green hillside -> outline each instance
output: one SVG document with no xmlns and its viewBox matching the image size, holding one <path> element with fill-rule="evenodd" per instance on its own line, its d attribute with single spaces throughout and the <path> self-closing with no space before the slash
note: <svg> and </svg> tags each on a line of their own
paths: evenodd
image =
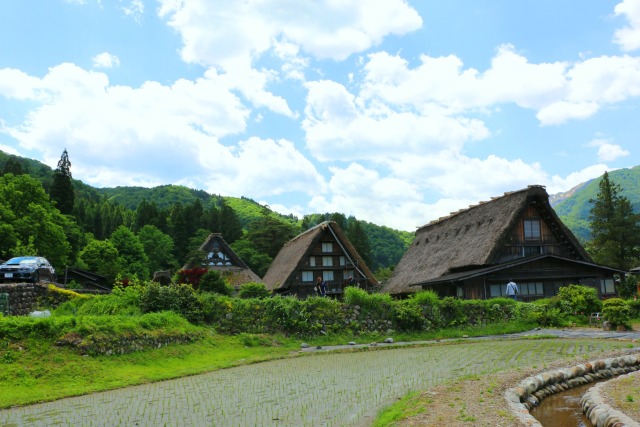
<svg viewBox="0 0 640 427">
<path fill-rule="evenodd" d="M 107 188 L 96 188 L 74 179 L 73 184 L 76 195 L 76 201 L 88 201 L 97 202 L 106 200 L 125 210 L 130 212 L 129 217 L 133 216 L 133 212 L 144 201 L 155 204 L 158 209 L 167 209 L 178 203 L 184 206 L 190 206 L 198 199 L 205 208 L 213 206 L 219 207 L 223 203 L 230 207 L 238 217 L 241 226 L 245 231 L 250 223 L 261 218 L 266 211 L 272 217 L 294 226 L 301 232 L 304 231 L 304 221 L 292 215 L 282 215 L 247 197 L 233 197 L 213 195 L 204 191 L 176 185 L 166 185 L 150 188 L 130 186 Z M 414 234 L 354 219 L 360 222 L 369 241 L 373 269 L 391 267 L 397 264 L 411 242 Z M 17 163 L 21 172 L 38 179 L 47 192 L 50 186 L 54 169 L 38 161 L 8 154 L 0 151 L 0 175 L 9 161 L 13 168 Z M 89 206 L 85 203 L 85 209 L 97 209 Z"/>
<path fill-rule="evenodd" d="M 580 187 L 569 196 L 563 200 L 554 205 L 554 209 L 563 221 L 581 241 L 588 241 L 590 236 L 589 223 L 589 214 L 592 206 L 589 201 L 596 198 L 602 178 L 600 177 L 591 181 Z M 640 166 L 636 166 L 632 168 L 616 170 L 609 173 L 609 179 L 613 182 L 620 185 L 622 189 L 622 195 L 630 200 L 635 212 L 640 212 Z"/>
</svg>

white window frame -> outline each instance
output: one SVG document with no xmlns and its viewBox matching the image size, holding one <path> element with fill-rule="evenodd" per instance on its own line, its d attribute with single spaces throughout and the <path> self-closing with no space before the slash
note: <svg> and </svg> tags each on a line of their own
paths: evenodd
<svg viewBox="0 0 640 427">
<path fill-rule="evenodd" d="M 322 245 L 322 252 L 325 253 L 332 253 L 333 251 L 333 243 L 331 242 L 323 242 Z"/>
<path fill-rule="evenodd" d="M 332 267 L 333 265 L 333 257 L 329 256 L 323 256 L 322 259 L 322 266 L 325 267 Z"/>
<path fill-rule="evenodd" d="M 301 275 L 302 279 L 301 278 L 302 282 L 313 282 L 314 280 L 314 276 L 313 271 L 302 271 Z"/>
<path fill-rule="evenodd" d="M 311 267 L 315 267 L 316 265 L 316 258 L 313 256 L 312 255 L 309 259 L 309 266 Z"/>
</svg>

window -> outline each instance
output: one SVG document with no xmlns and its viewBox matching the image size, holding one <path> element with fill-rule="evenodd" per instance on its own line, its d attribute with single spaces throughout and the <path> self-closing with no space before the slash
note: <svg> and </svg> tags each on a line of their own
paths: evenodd
<svg viewBox="0 0 640 427">
<path fill-rule="evenodd" d="M 309 265 L 312 267 L 315 267 L 316 265 L 316 261 L 315 257 L 310 257 L 309 261 Z"/>
<path fill-rule="evenodd" d="M 524 246 L 523 249 L 523 255 L 526 256 L 541 254 L 542 252 L 542 247 L 540 246 Z"/>
<path fill-rule="evenodd" d="M 543 295 L 543 284 L 540 282 L 536 282 L 532 283 L 528 283 L 518 284 L 519 294 L 524 295 Z"/>
<path fill-rule="evenodd" d="M 311 271 L 302 271 L 302 282 L 313 282 L 313 272 Z"/>
<path fill-rule="evenodd" d="M 325 267 L 329 267 L 333 266 L 333 258 L 330 256 L 323 256 L 322 259 L 322 265 Z"/>
<path fill-rule="evenodd" d="M 344 256 L 340 256 L 339 260 L 340 266 L 345 266 L 346 264 L 345 258 Z"/>
<path fill-rule="evenodd" d="M 615 293 L 615 287 L 614 280 L 612 279 L 601 279 L 601 293 L 604 294 L 611 294 Z"/>
<path fill-rule="evenodd" d="M 328 281 L 333 281 L 334 279 L 334 272 L 332 271 L 323 271 L 323 280 Z"/>
<path fill-rule="evenodd" d="M 524 240 L 539 240 L 541 237 L 540 219 L 524 219 Z"/>
<path fill-rule="evenodd" d="M 325 253 L 329 253 L 333 252 L 333 249 L 332 242 L 323 242 L 322 245 L 322 252 Z"/>
<path fill-rule="evenodd" d="M 490 297 L 499 297 L 503 295 L 503 289 L 502 291 L 503 286 L 501 285 L 491 285 L 490 288 Z"/>
<path fill-rule="evenodd" d="M 456 290 L 456 296 L 459 298 L 464 298 L 464 288 L 462 287 L 457 287 Z"/>
</svg>

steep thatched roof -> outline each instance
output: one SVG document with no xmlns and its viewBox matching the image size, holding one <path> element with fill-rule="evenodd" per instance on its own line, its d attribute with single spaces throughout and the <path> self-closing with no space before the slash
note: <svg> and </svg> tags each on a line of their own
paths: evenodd
<svg viewBox="0 0 640 427">
<path fill-rule="evenodd" d="M 226 242 L 220 233 L 211 233 L 198 249 L 205 254 L 205 258 L 201 262 L 201 266 L 218 271 L 234 286 L 238 286 L 245 283 L 252 282 L 262 282 L 259 276 L 252 271 L 237 255 Z M 186 264 L 183 269 L 193 267 Z"/>
<path fill-rule="evenodd" d="M 287 282 L 303 260 L 309 256 L 313 249 L 320 241 L 325 231 L 329 231 L 335 238 L 343 250 L 345 256 L 351 259 L 363 276 L 367 278 L 372 284 L 377 285 L 377 281 L 362 259 L 339 226 L 333 221 L 325 221 L 296 236 L 284 245 L 272 263 L 263 280 L 267 288 L 271 290 L 283 289 L 288 287 Z"/>
<path fill-rule="evenodd" d="M 483 202 L 434 221 L 418 229 L 413 242 L 394 270 L 394 274 L 381 291 L 394 294 L 418 291 L 413 285 L 424 283 L 456 271 L 467 270 L 495 264 L 495 256 L 508 236 L 523 212 L 533 202 L 550 215 L 548 220 L 556 224 L 578 259 L 591 262 L 589 257 L 570 230 L 562 223 L 549 204 L 547 191 L 541 186 L 530 186 L 522 190 L 506 193 L 487 202 Z"/>
</svg>

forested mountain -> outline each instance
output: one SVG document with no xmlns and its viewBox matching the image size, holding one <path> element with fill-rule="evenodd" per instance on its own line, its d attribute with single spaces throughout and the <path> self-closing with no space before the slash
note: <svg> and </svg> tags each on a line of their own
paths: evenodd
<svg viewBox="0 0 640 427">
<path fill-rule="evenodd" d="M 221 232 L 233 249 L 260 275 L 264 273 L 281 245 L 290 238 L 325 220 L 334 220 L 343 228 L 349 238 L 373 271 L 386 269 L 385 275 L 400 260 L 413 238 L 413 233 L 395 230 L 346 216 L 341 213 L 318 213 L 299 218 L 292 215 L 282 215 L 251 199 L 216 195 L 182 186 L 166 185 L 153 188 L 133 187 L 95 188 L 73 178 L 71 182 L 76 196 L 72 214 L 67 216 L 71 223 L 53 212 L 55 203 L 39 198 L 41 212 L 29 212 L 18 215 L 6 200 L 0 200 L 0 258 L 10 255 L 12 251 L 32 247 L 42 253 L 41 247 L 55 247 L 55 242 L 48 241 L 47 226 L 66 234 L 67 245 L 63 252 L 51 253 L 49 257 L 72 264 L 78 260 L 89 268 L 94 261 L 94 267 L 107 268 L 112 272 L 122 270 L 122 260 L 115 259 L 109 264 L 105 262 L 115 248 L 108 247 L 107 241 L 120 242 L 120 252 L 138 253 L 131 240 L 139 239 L 149 253 L 155 248 L 167 248 L 163 253 L 140 254 L 141 259 L 128 261 L 129 269 L 148 272 L 140 265 L 147 263 L 148 269 L 167 268 L 175 269 L 185 264 L 210 232 Z M 601 177 L 582 184 L 565 193 L 552 195 L 550 200 L 559 216 L 582 242 L 589 240 L 589 226 L 590 200 L 596 198 Z M 54 171 L 49 167 L 37 161 L 0 152 L 0 177 L 10 173 L 14 176 L 26 175 L 40 183 L 43 192 L 50 193 Z M 640 212 L 640 166 L 610 172 L 609 179 L 622 187 L 622 195 L 630 200 L 635 212 Z M 21 226 L 19 222 L 30 215 L 42 217 L 47 211 L 52 224 L 42 223 L 40 229 Z M 14 188 L 36 189 L 28 179 L 4 180 L 5 191 L 10 195 Z"/>
<path fill-rule="evenodd" d="M 595 200 L 602 177 L 600 177 L 579 185 L 573 189 L 561 195 L 555 195 L 551 197 L 550 201 L 556 212 L 563 221 L 582 242 L 590 240 L 589 219 L 589 214 L 592 207 L 590 200 Z M 626 197 L 631 202 L 634 212 L 640 213 L 640 165 L 629 169 L 622 169 L 609 172 L 609 180 L 619 185 L 622 189 L 622 196 Z"/>
<path fill-rule="evenodd" d="M 412 239 L 413 234 L 346 217 L 340 213 L 311 214 L 301 219 L 291 215 L 281 215 L 249 198 L 220 196 L 182 186 L 165 185 L 152 188 L 134 187 L 95 188 L 74 179 L 72 183 L 76 196 L 75 207 L 71 217 L 75 219 L 77 227 L 72 227 L 75 234 L 82 232 L 99 242 L 110 240 L 125 241 L 132 238 L 122 228 L 123 226 L 144 239 L 171 238 L 171 254 L 155 254 L 164 261 L 149 261 L 153 268 L 166 268 L 169 264 L 174 268 L 181 266 L 199 244 L 203 242 L 207 232 L 222 232 L 224 237 L 258 274 L 264 273 L 278 248 L 272 248 L 274 243 L 280 245 L 293 236 L 326 219 L 338 220 L 363 257 L 368 260 L 371 270 L 393 267 L 401 258 Z M 6 154 L 0 151 L 0 174 L 28 175 L 39 180 L 45 192 L 50 191 L 54 171 L 50 167 L 34 160 Z M 96 265 L 92 266 L 90 259 L 85 266 L 97 268 L 99 263 L 106 258 L 111 248 L 93 241 L 83 241 L 77 236 L 67 261 L 73 263 L 76 256 L 94 257 Z M 270 233 L 265 227 L 284 233 L 286 240 L 263 238 Z M 118 267 L 114 260 L 109 268 L 113 273 Z M 140 265 L 143 261 L 139 260 L 132 264 L 141 272 Z M 0 257 L 10 255 L 9 244 Z M 150 250 L 153 242 L 147 242 Z"/>
</svg>

